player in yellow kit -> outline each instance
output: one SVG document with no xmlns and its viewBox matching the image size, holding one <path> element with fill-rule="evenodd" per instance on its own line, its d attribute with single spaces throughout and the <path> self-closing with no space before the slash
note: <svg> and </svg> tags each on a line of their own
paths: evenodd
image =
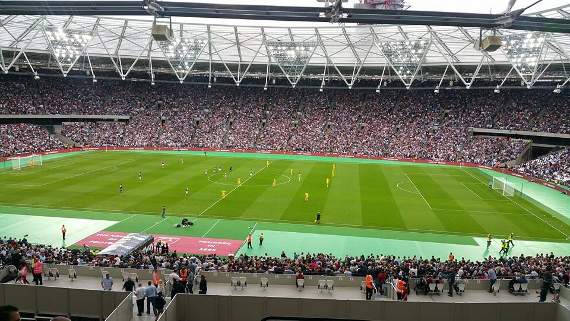
<svg viewBox="0 0 570 321">
<path fill-rule="evenodd" d="M 332 167 L 332 171 L 331 175 L 332 174 L 331 176 L 334 177 L 336 172 L 336 164 L 333 164 Z"/>
<path fill-rule="evenodd" d="M 273 179 L 272 187 L 276 187 L 277 183 L 276 178 Z"/>
<path fill-rule="evenodd" d="M 326 187 L 329 188 L 330 180 L 331 179 L 327 177 L 326 180 Z"/>
<path fill-rule="evenodd" d="M 305 192 L 304 195 L 304 199 L 306 203 L 309 199 L 309 193 Z"/>
</svg>

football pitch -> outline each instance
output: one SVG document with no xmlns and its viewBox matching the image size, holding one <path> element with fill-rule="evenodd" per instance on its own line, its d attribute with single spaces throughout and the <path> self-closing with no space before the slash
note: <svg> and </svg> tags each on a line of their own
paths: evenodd
<svg viewBox="0 0 570 321">
<path fill-rule="evenodd" d="M 36 209 L 27 214 L 110 220 L 118 223 L 107 228 L 111 231 L 142 232 L 241 239 L 261 224 L 267 229 L 288 232 L 307 231 L 318 234 L 352 234 L 371 237 L 397 231 L 434 235 L 485 237 L 489 233 L 499 238 L 514 232 L 516 239 L 567 242 L 570 228 L 557 212 L 517 192 L 514 197 L 507 197 L 489 187 L 490 175 L 476 168 L 344 158 L 325 158 L 284 155 L 215 153 L 181 152 L 93 151 L 47 161 L 41 166 L 24 168 L 18 171 L 0 170 L 0 205 L 5 207 L 4 212 L 15 212 L 17 208 Z M 173 228 L 183 216 L 196 223 L 190 230 Z M 321 224 L 314 224 L 317 212 L 321 213 Z M 163 205 L 166 209 L 166 220 L 160 216 Z"/>
</svg>

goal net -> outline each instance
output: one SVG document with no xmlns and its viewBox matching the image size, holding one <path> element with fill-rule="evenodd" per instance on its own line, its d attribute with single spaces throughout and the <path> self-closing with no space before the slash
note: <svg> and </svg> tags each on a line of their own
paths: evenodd
<svg viewBox="0 0 570 321">
<path fill-rule="evenodd" d="M 500 191 L 504 196 L 508 197 L 512 197 L 515 193 L 515 189 L 514 185 L 508 182 L 503 178 L 493 177 L 492 185 L 492 189 Z"/>
<path fill-rule="evenodd" d="M 12 164 L 12 169 L 17 170 L 19 170 L 25 167 L 42 166 L 43 164 L 42 155 L 29 155 L 31 156 L 19 157 L 14 158 L 11 160 Z"/>
</svg>

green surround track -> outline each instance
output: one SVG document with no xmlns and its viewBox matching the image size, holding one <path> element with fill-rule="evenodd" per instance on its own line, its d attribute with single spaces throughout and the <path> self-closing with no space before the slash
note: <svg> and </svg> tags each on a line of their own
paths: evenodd
<svg viewBox="0 0 570 321">
<path fill-rule="evenodd" d="M 18 237 L 28 234 L 33 242 L 58 245 L 59 227 L 63 222 L 77 232 L 75 237 L 84 236 L 98 230 L 125 232 L 144 232 L 153 234 L 176 235 L 243 240 L 251 230 L 256 238 L 263 231 L 266 240 L 262 248 L 255 244 L 253 251 L 241 248 L 239 252 L 254 255 L 280 255 L 282 250 L 289 254 L 304 252 L 323 252 L 338 255 L 394 254 L 402 256 L 445 257 L 452 251 L 459 257 L 478 259 L 498 254 L 498 241 L 487 250 L 483 233 L 470 230 L 456 231 L 459 224 L 476 224 L 480 226 L 487 219 L 496 224 L 514 224 L 510 217 L 496 218 L 486 214 L 464 216 L 456 223 L 452 217 L 439 229 L 414 229 L 410 222 L 399 224 L 404 217 L 388 222 L 387 226 L 365 226 L 364 215 L 359 222 L 348 218 L 346 224 L 326 221 L 319 225 L 311 224 L 313 213 L 309 219 L 296 216 L 283 219 L 270 213 L 262 217 L 260 213 L 237 215 L 224 215 L 229 207 L 243 208 L 244 214 L 252 204 L 232 204 L 214 203 L 215 211 L 201 215 L 199 210 L 186 214 L 175 212 L 164 220 L 154 211 L 145 211 L 134 207 L 130 209 L 112 209 L 109 203 L 100 208 L 73 204 L 66 206 L 64 201 L 52 204 L 37 201 L 9 202 L 0 197 L 0 235 Z M 348 188 L 367 188 L 365 181 L 383 178 L 396 186 L 400 183 L 390 175 L 397 175 L 404 168 L 403 174 L 411 182 L 383 190 L 404 195 L 402 200 L 394 202 L 378 201 L 364 202 L 362 206 L 375 206 L 397 211 L 412 203 L 416 206 L 442 206 L 437 193 L 448 194 L 434 178 L 454 184 L 452 176 L 474 177 L 472 181 L 461 181 L 467 188 L 460 193 L 473 193 L 472 197 L 484 199 L 495 197 L 486 186 L 490 176 L 506 176 L 501 173 L 484 169 L 462 168 L 444 165 L 363 159 L 256 153 L 208 152 L 208 158 L 225 167 L 241 159 L 247 163 L 247 169 L 240 165 L 234 171 L 243 172 L 244 181 L 248 176 L 244 174 L 261 167 L 269 159 L 277 172 L 286 173 L 289 167 L 303 168 L 303 175 L 326 176 L 317 166 L 322 163 L 336 164 L 339 178 Z M 519 208 L 523 218 L 530 218 L 543 224 L 545 235 L 525 236 L 518 240 L 510 255 L 552 252 L 562 255 L 570 255 L 570 243 L 555 230 L 568 234 L 570 220 L 570 198 L 553 189 L 512 176 L 507 176 L 508 181 L 514 184 L 520 195 L 512 201 L 497 202 L 500 212 L 509 206 Z M 160 157 L 200 157 L 204 152 L 184 151 L 117 151 L 108 153 L 125 159 L 125 165 L 117 164 L 121 169 L 139 155 L 156 155 Z M 88 158 L 107 152 L 81 152 L 45 155 L 43 170 L 66 165 L 60 161 Z M 340 167 L 366 169 L 377 164 L 385 167 L 383 177 L 359 177 L 361 185 L 344 176 L 358 172 L 341 173 Z M 315 191 L 311 197 L 324 199 L 324 214 L 328 213 L 327 199 L 349 202 L 340 191 L 333 189 L 322 195 Z M 177 229 L 172 226 L 180 221 L 180 216 L 188 217 L 196 223 L 191 229 Z M 251 192 L 265 194 L 273 192 L 271 188 L 250 186 Z M 450 210 L 459 209 L 466 205 L 483 206 L 472 203 L 458 204 L 452 197 Z M 225 182 L 218 179 L 217 183 L 205 185 L 204 190 L 213 185 L 217 194 Z M 228 199 L 238 194 L 247 198 L 248 190 L 240 187 Z M 275 206 L 282 208 L 283 204 L 264 203 L 258 199 L 259 207 Z M 6 175 L 12 175 L 12 170 L 0 171 L 0 184 Z M 302 193 L 287 190 L 293 183 L 288 183 L 283 186 L 283 192 Z M 361 190 L 359 196 L 364 197 L 375 192 Z M 0 194 L 10 193 L 10 188 L 0 188 Z M 449 218 L 443 214 L 426 220 Z M 46 231 L 33 233 L 44 225 Z M 226 190 L 231 191 L 234 187 L 229 183 Z M 377 195 L 380 199 L 385 195 Z"/>
</svg>

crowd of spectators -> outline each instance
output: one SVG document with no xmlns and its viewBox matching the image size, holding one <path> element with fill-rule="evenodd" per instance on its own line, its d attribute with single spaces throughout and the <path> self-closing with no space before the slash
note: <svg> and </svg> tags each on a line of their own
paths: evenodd
<svg viewBox="0 0 570 321">
<path fill-rule="evenodd" d="M 516 171 L 517 171 L 523 174 L 547 180 L 550 180 L 558 184 L 570 186 L 570 148 L 565 148 L 547 154 L 543 156 L 525 163 L 516 167 Z"/>
<path fill-rule="evenodd" d="M 65 144 L 54 138 L 52 138 L 46 129 L 39 126 L 21 123 L 17 124 L 0 124 L 0 157 L 33 152 L 41 152 L 63 148 Z"/>
<path fill-rule="evenodd" d="M 186 267 L 194 271 L 209 271 L 255 273 L 294 274 L 301 272 L 306 275 L 353 276 L 364 276 L 372 271 L 376 273 L 381 271 L 388 276 L 397 277 L 406 276 L 410 278 L 420 278 L 424 277 L 439 278 L 450 269 L 454 269 L 460 279 L 488 279 L 489 269 L 494 269 L 498 278 L 510 278 L 519 274 L 531 279 L 540 277 L 548 268 L 565 286 L 569 284 L 570 256 L 557 257 L 552 254 L 540 254 L 533 256 L 502 256 L 498 258 L 492 257 L 479 261 L 475 261 L 462 258 L 456 259 L 451 253 L 448 259 L 413 257 L 403 257 L 387 255 L 379 255 L 336 257 L 330 254 L 319 254 L 301 253 L 288 257 L 284 253 L 279 257 L 241 255 L 237 257 L 197 256 L 180 255 L 176 253 L 155 253 L 151 251 L 138 251 L 130 255 L 123 257 L 97 256 L 95 252 L 88 248 L 70 249 L 31 244 L 26 240 L 16 240 L 3 238 L 0 242 L 0 265 L 12 265 L 19 266 L 24 262 L 37 258 L 42 262 L 106 267 L 152 269 L 156 268 L 176 270 Z"/>
<path fill-rule="evenodd" d="M 89 81 L 54 78 L 36 81 L 25 78 L 15 78 L 0 81 L 0 91 L 7 93 L 7 97 L 0 103 L 0 114 L 28 113 L 39 114 L 113 114 L 130 116 L 129 123 L 64 123 L 62 133 L 78 144 L 84 146 L 175 147 L 191 147 L 279 150 L 306 152 L 317 152 L 478 163 L 491 166 L 502 166 L 517 158 L 529 142 L 509 138 L 472 136 L 469 127 L 570 133 L 570 112 L 562 95 L 537 91 L 503 91 L 500 95 L 480 90 L 442 92 L 438 95 L 425 91 L 389 91 L 379 94 L 360 91 L 337 91 L 317 92 L 313 90 L 275 89 L 265 91 L 258 88 L 226 87 L 211 88 L 165 84 L 157 86 L 134 82 L 102 81 L 94 84 Z M 24 130 L 12 131 L 12 135 L 3 140 L 9 145 L 23 144 L 29 146 L 2 148 L 3 155 L 47 149 L 58 142 L 44 144 L 40 136 L 34 140 L 25 141 L 27 125 L 11 125 Z M 542 170 L 539 177 L 551 179 L 553 171 Z M 550 166 L 556 168 L 565 165 L 558 163 Z M 522 168 L 532 174 L 538 171 Z"/>
</svg>

